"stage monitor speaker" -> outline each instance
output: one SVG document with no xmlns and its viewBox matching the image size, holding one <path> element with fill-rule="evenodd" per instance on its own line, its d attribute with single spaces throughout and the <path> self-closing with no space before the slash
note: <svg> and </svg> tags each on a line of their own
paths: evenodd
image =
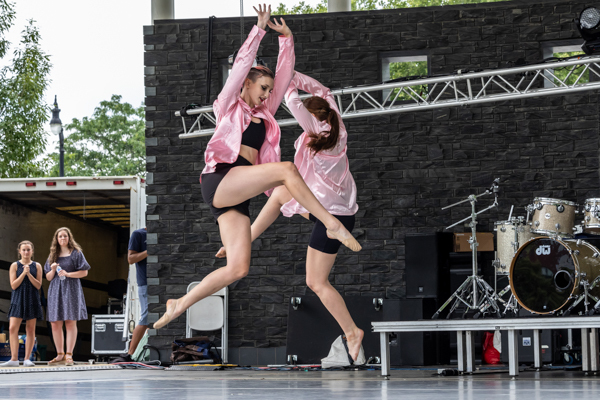
<svg viewBox="0 0 600 400">
<path fill-rule="evenodd" d="M 391 358 L 391 364 L 401 366 L 418 366 L 448 364 L 450 359 L 449 350 L 449 337 L 448 332 L 405 332 L 403 333 L 398 333 L 396 340 L 398 348 L 396 352 L 397 359 Z M 396 303 L 391 304 L 383 309 L 383 321 L 408 321 L 427 320 L 431 318 L 437 310 L 439 305 L 437 299 L 424 298 L 419 299 L 403 299 Z M 391 345 L 390 349 L 395 348 Z"/>
<path fill-rule="evenodd" d="M 517 333 L 518 353 L 519 361 L 525 363 L 534 363 L 533 330 L 519 330 Z M 555 343 L 555 339 L 558 340 L 559 331 L 546 329 L 544 330 L 540 330 L 540 340 L 542 360 L 543 363 L 550 363 L 554 362 L 553 350 L 556 348 Z M 508 361 L 508 332 L 502 332 L 501 335 L 502 350 L 501 355 L 501 361 L 507 363 Z M 522 307 L 518 313 L 518 317 L 532 317 L 532 313 Z M 557 332 L 557 337 L 552 333 Z"/>
<path fill-rule="evenodd" d="M 450 294 L 447 286 L 449 263 L 449 255 L 452 251 L 453 241 L 453 234 L 440 232 L 428 234 L 407 234 L 405 238 L 405 249 L 406 293 L 406 298 L 447 298 Z"/>
<path fill-rule="evenodd" d="M 343 333 L 338 324 L 316 296 L 298 296 L 300 303 L 295 310 L 291 303 L 289 309 L 286 354 L 296 356 L 298 364 L 320 364 L 322 358 L 326 357 L 334 340 Z M 380 348 L 379 335 L 371 331 L 371 322 L 386 321 L 401 321 L 429 319 L 437 309 L 437 302 L 433 299 L 383 299 L 383 303 L 377 311 L 374 305 L 372 297 L 351 296 L 344 299 L 354 321 L 365 333 L 363 344 L 366 358 L 380 357 Z M 391 365 L 431 365 L 448 363 L 448 344 L 447 335 L 430 333 L 402 333 L 390 344 Z"/>
<path fill-rule="evenodd" d="M 534 363 L 533 330 L 519 330 L 517 334 L 518 352 L 519 362 L 524 363 Z M 553 363 L 553 351 L 554 347 L 552 330 L 547 329 L 545 330 L 540 330 L 540 339 L 542 362 L 547 363 Z M 508 335 L 505 331 L 501 333 L 502 352 L 501 355 L 501 362 L 508 363 Z"/>
<path fill-rule="evenodd" d="M 320 364 L 322 358 L 326 357 L 334 340 L 343 333 L 337 322 L 325 307 L 317 296 L 295 296 L 301 300 L 296 309 L 290 303 L 288 315 L 288 321 L 286 355 L 297 355 L 297 364 Z M 364 331 L 363 345 L 366 359 L 380 355 L 379 335 L 372 332 L 371 321 L 382 321 L 383 309 L 387 307 L 390 300 L 383 299 L 383 306 L 377 311 L 373 303 L 373 297 L 345 296 L 344 300 L 351 315 L 357 326 Z"/>
</svg>

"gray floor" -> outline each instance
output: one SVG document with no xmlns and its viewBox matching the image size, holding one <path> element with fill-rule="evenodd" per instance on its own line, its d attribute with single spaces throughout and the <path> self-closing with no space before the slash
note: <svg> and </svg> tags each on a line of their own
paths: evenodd
<svg viewBox="0 0 600 400">
<path fill-rule="evenodd" d="M 491 373 L 452 377 L 433 376 L 435 371 L 394 370 L 390 380 L 382 380 L 378 371 L 335 372 L 223 371 L 179 371 L 106 370 L 102 371 L 43 372 L 0 375 L 0 399 L 59 399 L 63 400 L 82 399 L 125 399 L 130 400 L 145 399 L 249 399 L 308 399 L 312 400 L 351 399 L 380 399 L 445 400 L 454 399 L 477 400 L 500 399 L 520 399 L 535 400 L 600 399 L 600 376 L 586 376 L 580 372 L 551 371 L 537 372 L 522 372 L 518 379 L 513 380 L 505 373 Z"/>
</svg>

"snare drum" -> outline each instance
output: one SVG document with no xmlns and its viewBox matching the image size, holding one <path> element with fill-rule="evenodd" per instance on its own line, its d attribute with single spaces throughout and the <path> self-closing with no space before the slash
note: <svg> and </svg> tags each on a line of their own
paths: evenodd
<svg viewBox="0 0 600 400">
<path fill-rule="evenodd" d="M 529 206 L 533 211 L 531 230 L 534 233 L 542 235 L 566 237 L 573 237 L 573 231 L 577 204 L 573 202 L 564 200 L 549 198 L 535 198 L 533 204 Z"/>
<path fill-rule="evenodd" d="M 600 198 L 591 198 L 585 200 L 584 210 L 584 219 L 582 223 L 583 227 L 583 232 L 594 235 L 600 235 Z"/>
<path fill-rule="evenodd" d="M 530 226 L 525 222 L 523 217 L 519 218 L 512 218 L 506 221 L 501 221 L 495 222 L 495 228 L 494 229 L 497 233 L 497 256 L 498 262 L 497 275 L 508 275 L 511 264 L 515 254 L 521 245 L 526 242 L 534 236 L 530 229 Z"/>
<path fill-rule="evenodd" d="M 597 248 L 582 240 L 542 237 L 538 237 L 530 240 L 520 247 L 513 260 L 510 270 L 510 282 L 511 290 L 517 300 L 525 309 L 538 314 L 552 314 L 570 304 L 583 292 L 581 281 L 586 280 L 591 283 L 600 273 L 600 253 Z M 589 289 L 589 293 L 597 297 L 600 296 L 600 285 Z"/>
</svg>

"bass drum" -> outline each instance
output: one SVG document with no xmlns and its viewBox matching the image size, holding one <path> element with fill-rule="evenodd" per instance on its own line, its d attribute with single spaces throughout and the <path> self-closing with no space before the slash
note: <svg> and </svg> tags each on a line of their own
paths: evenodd
<svg viewBox="0 0 600 400">
<path fill-rule="evenodd" d="M 583 290 L 580 286 L 580 281 L 584 279 L 591 283 L 600 273 L 600 253 L 597 248 L 582 240 L 539 237 L 530 240 L 520 247 L 513 260 L 510 269 L 510 286 L 513 294 L 521 306 L 533 313 L 542 314 L 553 314 L 569 304 Z M 596 287 L 588 292 L 596 296 L 600 296 L 600 287 Z"/>
</svg>

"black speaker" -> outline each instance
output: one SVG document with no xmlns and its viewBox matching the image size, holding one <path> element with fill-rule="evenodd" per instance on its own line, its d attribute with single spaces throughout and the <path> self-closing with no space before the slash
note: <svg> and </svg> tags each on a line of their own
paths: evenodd
<svg viewBox="0 0 600 400">
<path fill-rule="evenodd" d="M 524 363 L 534 363 L 533 330 L 521 330 L 517 332 L 518 354 L 519 362 Z M 553 361 L 554 342 L 553 337 L 553 330 L 540 330 L 540 335 L 542 362 L 547 363 L 552 363 Z M 501 340 L 502 346 L 501 361 L 507 364 L 508 360 L 508 332 L 501 332 Z"/>
<path fill-rule="evenodd" d="M 295 296 L 301 300 L 296 309 L 290 303 L 288 315 L 288 321 L 286 351 L 286 355 L 297 355 L 297 364 L 320 364 L 322 358 L 326 357 L 334 340 L 343 333 L 337 322 L 325 307 L 317 296 Z M 373 333 L 371 322 L 376 321 L 382 321 L 383 310 L 392 300 L 385 300 L 382 308 L 376 309 L 373 303 L 373 297 L 347 296 L 343 299 L 356 325 L 364 331 L 363 345 L 366 358 L 380 356 L 379 334 Z M 392 359 L 399 357 L 392 353 Z"/>
<path fill-rule="evenodd" d="M 518 354 L 519 362 L 526 363 L 534 363 L 533 330 L 519 330 L 517 333 Z M 550 363 L 554 362 L 554 355 L 553 353 L 556 347 L 555 342 L 558 338 L 559 330 L 540 330 L 540 335 L 542 362 L 546 363 Z M 502 332 L 501 335 L 502 350 L 501 355 L 501 361 L 507 363 L 508 361 L 508 332 Z M 518 317 L 532 317 L 531 313 L 522 307 L 518 313 Z M 552 334 L 556 331 L 557 335 Z"/>
<path fill-rule="evenodd" d="M 448 364 L 450 359 L 449 348 L 449 339 L 448 332 L 404 332 L 398 333 L 396 339 L 392 341 L 390 350 L 392 350 L 396 344 L 397 349 L 391 359 L 391 364 L 401 366 L 418 366 L 444 364 Z M 424 298 L 419 299 L 404 299 L 394 303 L 384 303 L 383 312 L 383 321 L 412 321 L 430 319 L 438 308 L 438 302 L 436 299 Z"/>
<path fill-rule="evenodd" d="M 300 302 L 296 309 L 290 304 L 289 310 L 286 355 L 296 355 L 298 364 L 320 364 L 322 358 L 326 357 L 334 340 L 343 333 L 338 324 L 316 296 L 299 296 Z M 388 321 L 403 321 L 429 319 L 437 309 L 436 299 L 383 299 L 383 303 L 377 311 L 374 305 L 372 297 L 351 296 L 344 299 L 351 315 L 358 327 L 365 332 L 363 343 L 366 358 L 380 357 L 380 335 L 371 331 L 371 322 Z M 444 333 L 424 332 L 400 333 L 390 344 L 391 365 L 424 365 L 447 364 L 449 360 L 448 334 Z"/>
<path fill-rule="evenodd" d="M 453 234 L 440 232 L 428 234 L 407 234 L 405 238 L 406 288 L 406 298 L 444 298 L 449 297 L 449 291 L 447 285 L 449 265 L 449 255 L 452 250 L 453 242 Z"/>
</svg>

